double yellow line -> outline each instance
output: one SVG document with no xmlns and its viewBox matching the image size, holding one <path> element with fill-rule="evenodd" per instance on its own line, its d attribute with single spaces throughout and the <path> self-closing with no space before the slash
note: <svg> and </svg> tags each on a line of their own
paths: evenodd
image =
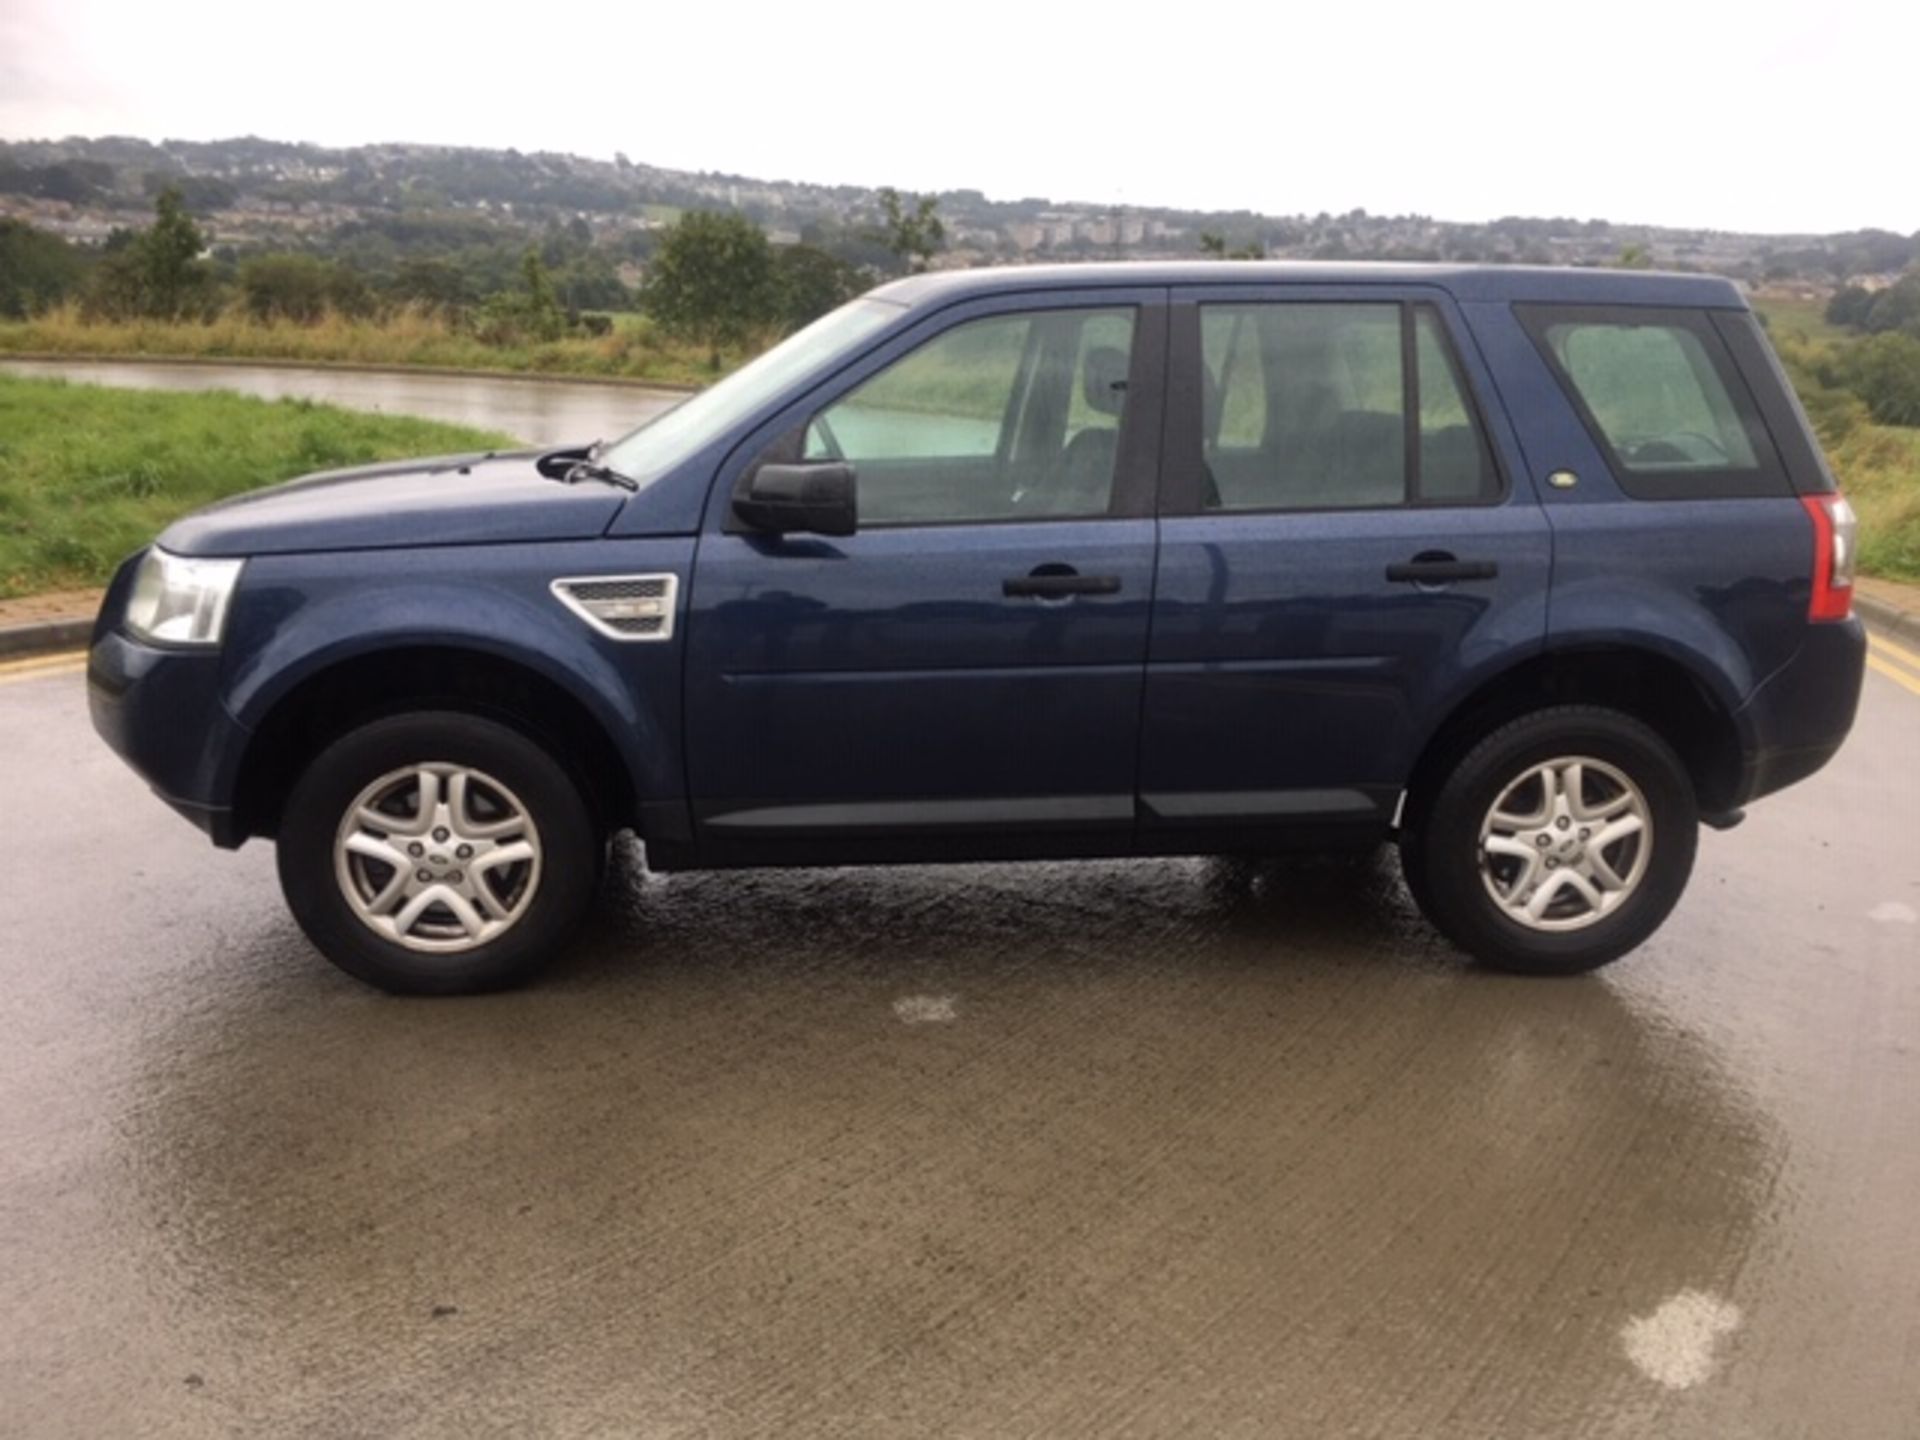
<svg viewBox="0 0 1920 1440">
<path fill-rule="evenodd" d="M 1869 667 L 1915 695 L 1920 697 L 1920 655 L 1869 631 L 1869 650 L 1866 662 Z"/>
<path fill-rule="evenodd" d="M 48 676 L 83 672 L 86 662 L 86 651 L 69 651 L 50 655 L 41 655 L 0 663 L 0 686 Z"/>
</svg>

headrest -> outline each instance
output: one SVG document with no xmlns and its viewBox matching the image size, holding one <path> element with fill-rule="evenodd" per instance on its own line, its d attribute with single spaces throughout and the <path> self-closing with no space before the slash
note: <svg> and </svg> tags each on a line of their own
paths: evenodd
<svg viewBox="0 0 1920 1440">
<path fill-rule="evenodd" d="M 1088 351 L 1084 362 L 1083 391 L 1086 403 L 1097 412 L 1116 415 L 1122 412 L 1127 381 L 1128 357 L 1126 350 L 1116 346 L 1097 346 Z"/>
</svg>

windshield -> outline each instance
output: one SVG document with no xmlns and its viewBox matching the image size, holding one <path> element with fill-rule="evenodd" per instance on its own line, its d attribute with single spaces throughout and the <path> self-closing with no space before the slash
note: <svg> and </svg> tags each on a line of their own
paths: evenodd
<svg viewBox="0 0 1920 1440">
<path fill-rule="evenodd" d="M 881 329 L 901 313 L 897 304 L 861 298 L 827 314 L 708 388 L 692 396 L 601 451 L 599 461 L 642 486 L 647 485 L 828 358 Z"/>
</svg>

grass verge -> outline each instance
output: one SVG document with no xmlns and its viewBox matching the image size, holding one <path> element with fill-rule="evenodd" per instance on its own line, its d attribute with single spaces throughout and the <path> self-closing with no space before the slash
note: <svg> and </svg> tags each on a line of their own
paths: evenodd
<svg viewBox="0 0 1920 1440">
<path fill-rule="evenodd" d="M 1752 306 L 1765 320 L 1769 333 L 1777 344 L 1783 339 L 1794 337 L 1815 344 L 1846 343 L 1858 338 L 1854 333 L 1829 323 L 1825 317 L 1826 300 L 1792 298 L 1773 296 L 1756 296 L 1751 299 Z"/>
<path fill-rule="evenodd" d="M 505 435 L 423 420 L 360 413 L 304 401 L 267 401 L 218 392 L 190 393 L 122 390 L 0 375 L 0 599 L 104 582 L 120 559 L 146 542 L 174 518 L 218 499 L 310 471 L 377 460 L 518 444 Z"/>
<path fill-rule="evenodd" d="M 1829 462 L 1860 519 L 1859 567 L 1862 573 L 1888 579 L 1920 584 L 1920 429 L 1865 424 L 1856 428 L 1840 442 L 1826 447 Z"/>
</svg>

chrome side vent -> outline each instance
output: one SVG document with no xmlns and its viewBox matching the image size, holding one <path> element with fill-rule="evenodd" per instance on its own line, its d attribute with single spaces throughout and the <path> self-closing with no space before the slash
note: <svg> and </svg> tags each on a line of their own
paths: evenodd
<svg viewBox="0 0 1920 1440">
<path fill-rule="evenodd" d="M 602 634 L 621 641 L 661 641 L 671 638 L 678 581 L 674 574 L 562 578 L 552 582 L 551 590 L 566 606 Z"/>
</svg>

